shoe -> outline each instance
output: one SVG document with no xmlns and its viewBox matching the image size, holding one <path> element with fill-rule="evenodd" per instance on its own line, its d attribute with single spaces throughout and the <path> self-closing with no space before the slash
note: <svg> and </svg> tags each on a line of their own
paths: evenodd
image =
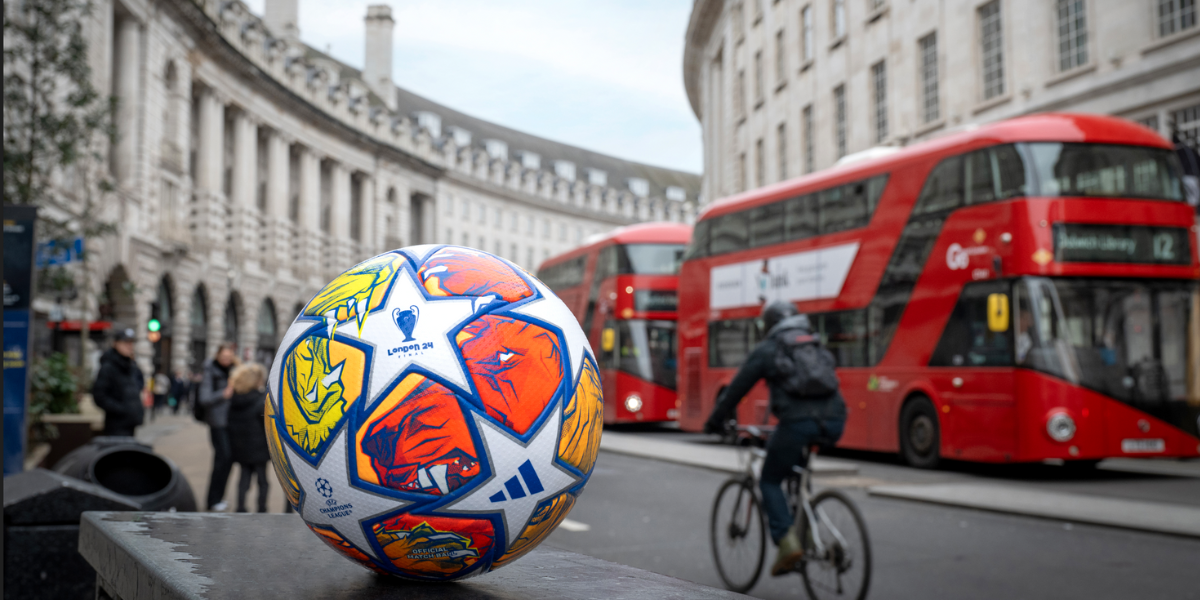
<svg viewBox="0 0 1200 600">
<path fill-rule="evenodd" d="M 771 569 L 772 576 L 780 576 L 794 571 L 797 564 L 803 557 L 803 550 L 798 536 L 793 525 L 787 532 L 783 538 L 779 541 L 777 557 Z"/>
<path fill-rule="evenodd" d="M 221 501 L 216 504 L 210 507 L 208 512 L 224 512 L 228 509 L 228 505 L 225 501 Z"/>
</svg>

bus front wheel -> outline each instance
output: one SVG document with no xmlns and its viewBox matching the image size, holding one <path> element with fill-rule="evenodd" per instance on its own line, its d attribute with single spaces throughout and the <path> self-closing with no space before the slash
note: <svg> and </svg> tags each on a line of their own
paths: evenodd
<svg viewBox="0 0 1200 600">
<path fill-rule="evenodd" d="M 930 469 L 937 467 L 940 461 L 940 431 L 936 409 L 927 397 L 919 396 L 914 398 L 905 405 L 900 415 L 900 441 L 902 458 L 909 465 L 917 468 Z"/>
</svg>

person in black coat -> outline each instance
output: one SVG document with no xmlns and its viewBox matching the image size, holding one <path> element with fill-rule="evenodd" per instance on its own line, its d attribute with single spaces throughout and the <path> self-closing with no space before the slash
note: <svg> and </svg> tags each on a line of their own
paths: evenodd
<svg viewBox="0 0 1200 600">
<path fill-rule="evenodd" d="M 101 356 L 99 369 L 92 391 L 95 404 L 105 412 L 103 435 L 110 436 L 133 436 L 136 427 L 142 425 L 144 418 L 144 409 L 141 398 L 144 386 L 144 376 L 134 360 L 135 332 L 131 329 L 119 329 L 111 348 Z"/>
<path fill-rule="evenodd" d="M 257 479 L 258 491 L 257 509 L 259 513 L 267 512 L 267 499 L 268 491 L 267 466 L 270 458 L 264 422 L 266 391 L 266 370 L 261 364 L 247 363 L 234 368 L 229 379 L 234 392 L 229 401 L 228 431 L 233 461 L 239 465 L 240 471 L 237 493 L 237 512 L 246 512 L 246 500 L 252 479 Z"/>
</svg>

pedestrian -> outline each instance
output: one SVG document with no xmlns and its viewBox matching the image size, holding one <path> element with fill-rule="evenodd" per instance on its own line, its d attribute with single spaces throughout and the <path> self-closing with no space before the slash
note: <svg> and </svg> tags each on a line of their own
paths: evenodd
<svg viewBox="0 0 1200 600">
<path fill-rule="evenodd" d="M 105 411 L 103 436 L 133 436 L 137 427 L 143 423 L 144 409 L 142 402 L 142 393 L 144 385 L 144 376 L 134 360 L 135 333 L 133 329 L 119 328 L 111 348 L 100 357 L 100 366 L 92 390 L 95 404 Z"/>
<path fill-rule="evenodd" d="M 230 376 L 233 393 L 229 403 L 228 430 L 233 460 L 239 467 L 236 512 L 246 512 L 246 498 L 253 478 L 257 481 L 258 491 L 257 512 L 267 513 L 268 480 L 267 475 L 267 464 L 270 459 L 267 439 L 264 425 L 266 369 L 259 363 L 247 363 L 234 368 Z"/>
<path fill-rule="evenodd" d="M 781 484 L 795 466 L 803 461 L 811 444 L 818 443 L 833 445 L 841 436 L 847 414 L 835 371 L 836 360 L 812 333 L 808 318 L 798 312 L 790 302 L 776 301 L 764 307 L 760 318 L 764 335 L 720 397 L 717 405 L 705 425 L 706 433 L 724 431 L 742 398 L 760 380 L 765 379 L 769 390 L 769 406 L 778 423 L 768 442 L 760 482 L 763 509 L 767 515 L 771 537 L 778 548 L 777 559 L 770 572 L 776 577 L 793 571 L 803 556 L 803 549 Z"/>
<path fill-rule="evenodd" d="M 171 378 L 171 389 L 168 402 L 170 406 L 173 415 L 177 415 L 180 409 L 180 405 L 184 403 L 189 394 L 189 382 L 184 373 L 183 369 L 177 369 Z"/>
<path fill-rule="evenodd" d="M 231 370 L 237 364 L 236 345 L 230 341 L 220 345 L 215 356 L 205 363 L 198 398 L 203 408 L 206 421 L 210 429 L 210 437 L 213 449 L 213 465 L 210 477 L 206 506 L 209 511 L 222 512 L 226 510 L 228 504 L 223 500 L 232 466 L 231 448 L 227 429 L 229 406 L 233 391 L 229 378 Z"/>
<path fill-rule="evenodd" d="M 150 411 L 150 420 L 153 421 L 157 412 L 168 405 L 168 400 L 171 387 L 171 382 L 170 378 L 165 371 L 159 370 L 154 376 L 152 380 L 152 391 L 153 401 Z"/>
</svg>

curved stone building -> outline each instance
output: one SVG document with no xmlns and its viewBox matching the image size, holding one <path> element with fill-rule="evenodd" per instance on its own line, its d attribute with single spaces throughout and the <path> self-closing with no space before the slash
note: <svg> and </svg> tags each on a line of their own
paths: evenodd
<svg viewBox="0 0 1200 600">
<path fill-rule="evenodd" d="M 1134 120 L 1200 148 L 1200 15 L 1194 3 L 1177 0 L 695 0 L 687 31 L 683 70 L 687 94 L 704 132 L 704 198 L 713 199 L 831 166 L 841 157 L 881 145 L 900 146 L 975 124 L 1033 112 L 1071 111 L 1113 114 Z"/>
<path fill-rule="evenodd" d="M 118 187 L 107 207 L 120 233 L 91 243 L 95 279 L 104 287 L 91 317 L 144 330 L 151 316 L 163 322 L 162 340 L 138 344 L 144 367 L 181 369 L 198 364 L 223 340 L 237 341 L 244 357 L 269 361 L 288 321 L 323 283 L 358 261 L 390 248 L 421 243 L 456 243 L 486 249 L 532 270 L 544 259 L 579 244 L 586 236 L 631 223 L 652 220 L 691 221 L 700 188 L 699 176 L 627 161 L 543 139 L 465 115 L 395 86 L 391 80 L 393 20 L 388 6 L 370 6 L 365 17 L 366 64 L 360 69 L 339 62 L 299 41 L 297 0 L 266 0 L 264 16 L 253 15 L 239 0 L 97 0 L 86 28 L 96 87 L 119 98 L 118 142 L 111 150 L 111 173 Z M 38 346 L 79 348 L 78 341 L 42 332 Z M 44 299 L 38 308 L 43 317 L 54 310 Z"/>
</svg>

